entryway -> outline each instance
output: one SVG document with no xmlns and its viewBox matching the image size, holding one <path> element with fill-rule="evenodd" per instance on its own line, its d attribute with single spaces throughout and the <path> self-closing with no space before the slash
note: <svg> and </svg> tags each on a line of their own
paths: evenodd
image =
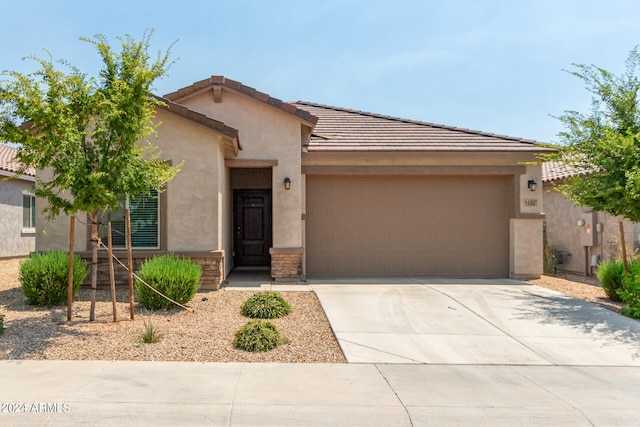
<svg viewBox="0 0 640 427">
<path fill-rule="evenodd" d="M 257 290 L 272 283 L 272 280 L 269 268 L 258 268 L 236 267 L 227 277 L 222 287 L 229 288 L 254 288 Z"/>
<path fill-rule="evenodd" d="M 269 272 L 271 265 L 271 257 L 269 251 L 272 245 L 272 168 L 231 168 L 231 185 L 233 192 L 232 216 L 233 220 L 232 228 L 233 244 L 233 266 L 232 271 L 243 269 L 259 270 Z"/>
<path fill-rule="evenodd" d="M 270 260 L 269 249 L 272 245 L 271 212 L 271 190 L 234 190 L 234 267 L 270 267 Z"/>
</svg>

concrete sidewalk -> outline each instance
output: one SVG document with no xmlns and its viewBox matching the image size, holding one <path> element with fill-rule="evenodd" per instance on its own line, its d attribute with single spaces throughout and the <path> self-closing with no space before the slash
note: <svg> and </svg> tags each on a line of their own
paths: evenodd
<svg viewBox="0 0 640 427">
<path fill-rule="evenodd" d="M 150 426 L 234 426 L 281 425 L 309 426 L 453 426 L 457 425 L 524 426 L 640 426 L 637 392 L 640 388 L 640 368 L 628 367 L 488 366 L 425 365 L 409 364 L 237 364 L 177 362 L 41 361 L 0 361 L 0 425 L 5 426 Z"/>
</svg>

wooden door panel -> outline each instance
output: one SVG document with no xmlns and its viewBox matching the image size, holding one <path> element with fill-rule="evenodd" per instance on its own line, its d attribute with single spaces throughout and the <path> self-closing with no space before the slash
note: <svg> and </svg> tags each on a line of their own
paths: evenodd
<svg viewBox="0 0 640 427">
<path fill-rule="evenodd" d="M 270 261 L 269 249 L 272 243 L 271 224 L 271 190 L 234 190 L 234 266 L 270 266 Z"/>
</svg>

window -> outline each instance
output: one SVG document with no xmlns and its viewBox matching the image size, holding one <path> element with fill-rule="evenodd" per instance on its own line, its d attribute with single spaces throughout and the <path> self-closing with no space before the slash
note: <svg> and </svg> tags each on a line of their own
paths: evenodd
<svg viewBox="0 0 640 427">
<path fill-rule="evenodd" d="M 30 229 L 35 228 L 35 217 L 36 213 L 35 206 L 35 196 L 27 192 L 23 192 L 23 229 Z"/>
<path fill-rule="evenodd" d="M 159 249 L 159 196 L 157 190 L 152 190 L 148 193 L 131 196 L 119 203 L 118 209 L 107 212 L 104 216 L 99 231 L 99 235 L 106 245 L 107 239 L 107 224 L 110 220 L 112 224 L 112 242 L 114 248 L 126 248 L 125 219 L 125 210 L 128 206 L 130 210 L 131 226 L 132 231 L 131 236 L 132 248 L 145 249 Z"/>
</svg>

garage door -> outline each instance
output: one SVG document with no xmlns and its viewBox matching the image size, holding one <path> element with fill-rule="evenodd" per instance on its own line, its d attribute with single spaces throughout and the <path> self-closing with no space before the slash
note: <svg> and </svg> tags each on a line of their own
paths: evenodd
<svg viewBox="0 0 640 427">
<path fill-rule="evenodd" d="M 494 278 L 508 277 L 509 255 L 509 220 L 512 206 L 511 179 L 505 176 L 403 176 L 307 176 L 306 241 L 307 277 L 347 277 L 402 276 Z"/>
</svg>

